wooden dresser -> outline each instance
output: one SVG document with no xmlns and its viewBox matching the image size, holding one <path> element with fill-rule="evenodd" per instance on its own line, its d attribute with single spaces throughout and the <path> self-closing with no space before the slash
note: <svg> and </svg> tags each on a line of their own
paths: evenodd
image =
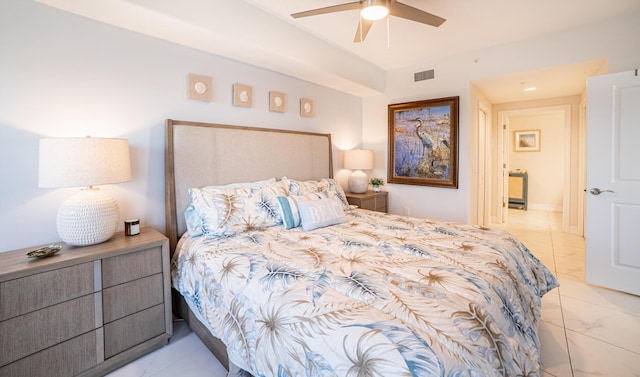
<svg viewBox="0 0 640 377">
<path fill-rule="evenodd" d="M 371 191 L 366 191 L 368 192 L 362 194 L 348 193 L 345 194 L 350 205 L 356 205 L 360 208 L 375 211 L 381 212 L 388 213 L 388 192 L 386 191 L 375 192 Z"/>
<path fill-rule="evenodd" d="M 152 228 L 143 228 L 138 236 L 128 236 L 118 233 L 105 243 L 86 247 L 65 246 L 54 256 L 38 259 L 27 258 L 25 249 L 0 253 L 0 376 L 101 376 L 167 343 L 172 334 L 172 326 L 168 239 Z"/>
</svg>

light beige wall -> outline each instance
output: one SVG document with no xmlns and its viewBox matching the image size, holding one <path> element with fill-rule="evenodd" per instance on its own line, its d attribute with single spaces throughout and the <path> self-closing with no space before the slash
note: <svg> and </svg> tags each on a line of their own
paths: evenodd
<svg viewBox="0 0 640 377">
<path fill-rule="evenodd" d="M 566 142 L 565 137 L 565 115 L 563 111 L 544 112 L 509 116 L 510 146 L 508 167 L 510 172 L 519 169 L 528 173 L 528 209 L 534 209 L 561 212 L 563 204 L 564 175 Z M 514 146 L 514 140 L 513 136 L 516 131 L 539 130 L 541 146 L 540 151 L 524 152 L 516 152 Z"/>
</svg>

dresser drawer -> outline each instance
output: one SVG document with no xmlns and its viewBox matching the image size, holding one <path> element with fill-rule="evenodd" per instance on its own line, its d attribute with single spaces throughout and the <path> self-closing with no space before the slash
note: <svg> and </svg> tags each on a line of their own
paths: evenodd
<svg viewBox="0 0 640 377">
<path fill-rule="evenodd" d="M 363 209 L 372 210 L 376 210 L 376 198 L 368 198 L 370 199 L 365 199 L 361 200 L 361 208 Z"/>
<path fill-rule="evenodd" d="M 96 293 L 68 301 L 17 317 L 0 322 L 0 366 L 17 360 L 31 354 L 95 329 L 101 326 L 100 316 L 96 317 L 96 306 L 100 306 L 100 294 Z"/>
<path fill-rule="evenodd" d="M 165 306 L 161 304 L 110 323 L 104 325 L 104 350 L 105 360 L 134 346 L 142 343 L 152 338 L 165 332 L 165 317 L 164 319 Z"/>
<path fill-rule="evenodd" d="M 375 192 L 369 191 L 363 194 L 346 193 L 346 196 L 349 204 L 358 206 L 359 208 L 373 211 L 384 212 L 384 213 L 388 212 L 388 192 Z"/>
<path fill-rule="evenodd" d="M 104 323 L 108 323 L 131 314 L 155 305 L 161 304 L 164 300 L 164 295 L 163 274 L 157 274 L 151 276 L 108 288 L 103 291 Z"/>
<path fill-rule="evenodd" d="M 383 197 L 372 197 L 374 198 L 370 198 L 361 200 L 361 208 L 364 209 L 382 212 L 386 212 L 386 199 Z"/>
<path fill-rule="evenodd" d="M 56 304 L 94 292 L 94 263 L 90 262 L 29 276 L 0 283 L 0 321 L 11 318 Z"/>
<path fill-rule="evenodd" d="M 97 338 L 97 331 L 92 331 L 65 342 L 56 345 L 0 368 L 0 376 L 7 377 L 41 376 L 54 377 L 65 377 L 77 375 L 93 367 L 98 364 L 98 359 L 96 343 L 102 340 L 102 338 Z"/>
<path fill-rule="evenodd" d="M 138 252 L 126 254 L 104 259 L 102 261 L 103 288 L 106 288 L 162 272 L 162 260 L 161 247 L 155 247 Z"/>
</svg>

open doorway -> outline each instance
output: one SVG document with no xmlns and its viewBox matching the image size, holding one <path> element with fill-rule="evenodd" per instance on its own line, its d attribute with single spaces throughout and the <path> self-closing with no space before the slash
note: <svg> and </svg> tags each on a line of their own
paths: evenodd
<svg viewBox="0 0 640 377">
<path fill-rule="evenodd" d="M 580 145 L 583 134 L 581 130 L 582 118 L 579 114 L 581 97 L 576 96 L 544 101 L 540 103 L 520 103 L 497 105 L 493 106 L 494 120 L 491 127 L 492 131 L 485 141 L 485 149 L 490 150 L 490 157 L 492 161 L 487 168 L 492 178 L 486 182 L 485 187 L 489 213 L 487 225 L 502 226 L 508 223 L 509 205 L 509 172 L 527 173 L 528 180 L 526 209 L 531 210 L 562 213 L 562 228 L 564 232 L 583 235 L 583 198 L 580 181 L 583 176 L 580 169 L 584 168 Z M 514 135 L 523 131 L 535 131 L 539 136 L 539 149 L 533 151 L 529 150 L 516 152 L 514 146 Z"/>
<path fill-rule="evenodd" d="M 503 167 L 501 187 L 501 203 L 496 209 L 495 223 L 508 223 L 508 208 L 516 208 L 523 211 L 532 210 L 562 213 L 563 224 L 568 223 L 564 218 L 569 209 L 568 205 L 571 185 L 570 159 L 571 117 L 571 105 L 557 106 L 498 111 L 498 122 L 502 129 L 500 136 L 503 141 L 497 145 L 501 150 L 497 155 L 503 160 L 498 163 Z M 522 146 L 525 141 L 532 142 L 531 146 Z M 523 139 L 531 136 L 532 140 Z"/>
<path fill-rule="evenodd" d="M 501 156 L 511 148 L 513 133 L 502 128 L 512 113 L 563 107 L 565 112 L 565 125 L 564 178 L 562 198 L 562 228 L 564 232 L 584 235 L 584 212 L 586 122 L 584 114 L 586 103 L 586 78 L 606 72 L 606 58 L 587 61 L 494 77 L 485 78 L 471 81 L 471 128 L 470 136 L 472 161 L 471 168 L 471 218 L 481 225 L 491 225 L 504 223 L 503 214 L 508 217 L 508 198 L 502 194 L 508 192 L 508 187 L 502 183 L 508 178 L 508 170 L 519 168 L 515 166 L 507 166 L 509 160 L 508 156 Z M 488 124 L 486 135 L 478 123 L 482 117 L 478 110 L 485 106 Z M 534 91 L 525 91 L 531 82 L 538 88 Z M 542 206 L 548 208 L 553 205 L 542 202 Z M 482 171 L 483 161 L 484 157 L 485 172 Z"/>
</svg>

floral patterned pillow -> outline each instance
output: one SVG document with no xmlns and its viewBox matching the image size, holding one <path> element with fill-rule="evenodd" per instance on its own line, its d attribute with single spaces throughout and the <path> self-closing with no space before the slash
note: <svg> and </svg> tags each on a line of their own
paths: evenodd
<svg viewBox="0 0 640 377">
<path fill-rule="evenodd" d="M 192 202 L 185 210 L 184 214 L 187 230 L 191 236 L 198 236 L 203 234 L 201 217 L 194 207 Z M 272 178 L 264 180 L 249 182 L 232 183 L 223 185 L 201 187 L 200 189 L 211 190 L 223 190 L 237 188 L 260 188 L 266 185 L 277 182 L 275 178 Z"/>
<path fill-rule="evenodd" d="M 309 180 L 311 181 L 300 181 L 282 176 L 281 182 L 284 182 L 288 187 L 290 195 L 305 195 L 311 193 L 317 193 L 326 192 L 328 198 L 337 198 L 342 204 L 344 210 L 349 210 L 350 207 L 343 189 L 333 178 L 324 178 L 317 181 Z"/>
<path fill-rule="evenodd" d="M 223 188 L 215 187 L 193 188 L 188 190 L 195 216 L 200 219 L 201 229 L 194 230 L 203 233 L 207 239 L 226 237 L 251 230 L 274 226 L 282 223 L 277 197 L 288 194 L 287 185 L 280 181 L 259 187 L 243 187 Z"/>
</svg>

